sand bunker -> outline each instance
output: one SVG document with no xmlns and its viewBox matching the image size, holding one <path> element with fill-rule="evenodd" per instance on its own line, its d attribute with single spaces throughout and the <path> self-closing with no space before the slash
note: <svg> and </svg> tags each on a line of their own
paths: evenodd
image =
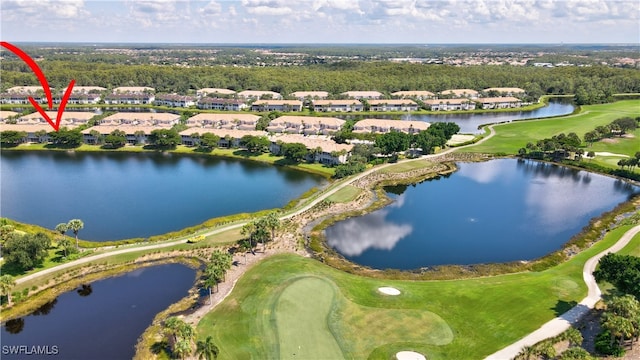
<svg viewBox="0 0 640 360">
<path fill-rule="evenodd" d="M 398 289 L 391 287 L 382 287 L 378 288 L 378 291 L 386 295 L 390 295 L 395 296 L 400 294 L 401 293 Z"/>
<path fill-rule="evenodd" d="M 623 154 L 619 154 L 608 152 L 595 152 L 595 155 L 598 156 L 608 156 L 623 157 L 627 158 L 630 156 Z"/>
<path fill-rule="evenodd" d="M 411 351 L 401 351 L 396 354 L 396 359 L 399 360 L 426 360 L 425 356 L 419 353 Z"/>
</svg>

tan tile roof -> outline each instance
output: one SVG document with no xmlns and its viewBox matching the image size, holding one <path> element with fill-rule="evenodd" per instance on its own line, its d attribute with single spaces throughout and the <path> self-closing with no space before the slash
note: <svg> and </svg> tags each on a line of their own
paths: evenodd
<svg viewBox="0 0 640 360">
<path fill-rule="evenodd" d="M 334 126 L 341 127 L 346 121 L 338 118 L 328 117 L 323 117 L 301 116 L 282 116 L 274 119 L 270 122 L 270 126 L 278 126 L 286 124 L 284 123 L 289 123 L 301 125 L 302 123 L 307 124 L 316 124 L 320 123 L 326 126 Z"/>
<path fill-rule="evenodd" d="M 12 93 L 34 93 L 38 91 L 44 91 L 42 86 L 15 86 L 8 89 L 7 88 L 7 92 Z"/>
<path fill-rule="evenodd" d="M 254 101 L 253 105 L 287 105 L 298 106 L 302 106 L 302 102 L 298 100 L 259 100 L 255 102 Z"/>
<path fill-rule="evenodd" d="M 417 105 L 416 102 L 410 99 L 373 99 L 368 101 L 370 105 L 382 105 L 386 104 L 391 105 Z"/>
<path fill-rule="evenodd" d="M 87 93 L 91 91 L 105 91 L 106 89 L 107 88 L 96 86 L 75 86 L 75 84 L 72 90 L 72 93 Z M 62 93 L 66 93 L 67 87 L 65 87 L 62 91 Z"/>
<path fill-rule="evenodd" d="M 417 91 L 399 91 L 392 93 L 392 95 L 397 96 L 414 96 L 418 97 L 423 96 L 427 96 L 431 97 L 435 96 L 435 94 L 431 92 L 427 91 L 421 91 L 415 90 Z"/>
<path fill-rule="evenodd" d="M 260 116 L 251 114 L 228 114 L 206 113 L 200 113 L 189 118 L 187 121 L 191 122 L 196 121 L 203 121 L 207 120 L 212 121 L 219 121 L 217 120 L 230 121 L 237 120 L 249 122 L 255 122 L 260 119 Z"/>
<path fill-rule="evenodd" d="M 180 136 L 189 136 L 195 133 L 197 133 L 201 135 L 205 133 L 211 133 L 216 135 L 222 138 L 229 136 L 235 139 L 239 139 L 246 135 L 257 136 L 267 136 L 267 133 L 263 131 L 249 130 L 224 129 L 204 128 L 190 128 L 180 132 Z"/>
<path fill-rule="evenodd" d="M 350 144 L 339 144 L 329 139 L 325 140 L 325 139 L 294 134 L 283 134 L 270 137 L 271 142 L 283 141 L 281 142 L 285 143 L 300 143 L 305 145 L 309 149 L 314 149 L 320 147 L 323 152 L 330 153 L 336 151 L 342 151 L 340 150 L 351 151 L 354 145 Z"/>
<path fill-rule="evenodd" d="M 299 91 L 289 94 L 292 96 L 298 98 L 303 98 L 308 96 L 312 98 L 317 97 L 321 98 L 326 97 L 330 94 L 329 93 L 325 91 Z"/>
<path fill-rule="evenodd" d="M 347 91 L 340 94 L 345 95 L 351 97 L 379 97 L 383 94 L 377 91 Z"/>
<path fill-rule="evenodd" d="M 430 125 L 430 123 L 422 121 L 396 120 L 386 119 L 364 119 L 355 123 L 354 128 L 354 132 L 370 132 L 371 127 L 386 128 L 393 128 L 400 131 L 407 132 L 409 128 L 413 128 L 417 131 L 427 130 Z"/>
<path fill-rule="evenodd" d="M 180 115 L 170 113 L 166 113 L 134 112 L 119 112 L 112 115 L 105 117 L 102 121 L 106 122 L 110 122 L 116 120 L 132 120 L 147 121 L 154 120 L 165 121 L 169 121 L 178 120 L 180 117 Z"/>
<path fill-rule="evenodd" d="M 354 105 L 352 104 L 358 105 L 362 105 L 361 101 L 351 99 L 348 99 L 344 100 L 314 100 L 312 104 L 320 106 L 337 105 Z"/>
<path fill-rule="evenodd" d="M 154 130 L 165 129 L 169 129 L 169 127 L 157 126 L 130 125 L 129 125 L 100 125 L 81 130 L 82 134 L 89 134 L 93 130 L 99 131 L 102 134 L 109 134 L 115 130 L 120 130 L 124 132 L 128 135 L 133 134 L 138 131 L 143 131 L 145 135 L 149 135 Z"/>
<path fill-rule="evenodd" d="M 476 100 L 479 101 L 483 103 L 492 103 L 517 102 L 521 102 L 523 101 L 517 98 L 508 96 L 509 97 L 492 97 L 480 98 Z"/>
<path fill-rule="evenodd" d="M 48 123 L 28 124 L 8 124 L 0 123 L 0 131 L 7 131 L 11 130 L 16 131 L 23 131 L 29 133 L 35 132 L 37 131 L 44 130 L 48 133 L 54 131 L 53 127 Z M 75 128 L 80 125 L 65 125 L 60 127 L 62 128 L 65 127 L 70 130 Z"/>
<path fill-rule="evenodd" d="M 271 91 L 248 90 L 247 90 L 238 93 L 238 96 L 243 97 L 260 97 L 263 95 L 272 95 L 274 99 L 275 98 L 280 98 L 281 94 Z"/>
<path fill-rule="evenodd" d="M 441 91 L 442 96 L 443 95 L 447 95 L 451 94 L 456 96 L 473 95 L 478 95 L 478 91 L 471 89 L 450 89 L 448 90 Z"/>
<path fill-rule="evenodd" d="M 218 88 L 201 88 L 203 89 L 198 89 L 197 92 L 206 93 L 208 94 L 209 93 L 213 94 L 216 93 L 228 95 L 231 95 L 236 93 L 236 91 L 228 89 Z"/>
<path fill-rule="evenodd" d="M 424 103 L 429 105 L 436 104 L 458 104 L 467 103 L 471 101 L 471 100 L 464 98 L 454 98 L 452 99 L 433 99 L 425 100 Z"/>
<path fill-rule="evenodd" d="M 18 115 L 18 113 L 17 112 L 0 110 L 0 120 L 3 121 L 7 118 L 10 117 L 12 117 Z"/>
<path fill-rule="evenodd" d="M 96 115 L 95 113 L 91 112 L 80 112 L 66 111 L 62 114 L 61 121 L 67 121 L 78 120 L 86 122 Z M 42 116 L 39 112 L 35 112 L 30 114 L 26 115 L 20 117 L 18 121 L 23 121 L 38 120 L 45 121 Z M 57 111 L 45 111 L 49 118 L 55 121 L 57 117 Z"/>
<path fill-rule="evenodd" d="M 521 89 L 522 88 L 506 87 L 492 87 L 494 88 L 489 88 L 482 90 L 486 92 L 493 91 L 497 91 L 501 93 L 525 93 L 525 90 Z"/>
<path fill-rule="evenodd" d="M 155 89 L 151 87 L 141 86 L 124 86 L 120 87 L 117 87 L 113 89 L 113 93 L 119 92 L 124 93 L 128 92 L 137 93 L 148 91 L 154 92 L 156 90 Z"/>
</svg>

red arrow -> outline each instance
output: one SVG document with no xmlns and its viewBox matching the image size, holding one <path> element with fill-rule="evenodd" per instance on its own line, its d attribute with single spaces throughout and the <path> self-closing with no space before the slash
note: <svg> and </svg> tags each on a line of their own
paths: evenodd
<svg viewBox="0 0 640 360">
<path fill-rule="evenodd" d="M 44 74 L 35 61 L 26 53 L 14 45 L 7 42 L 1 41 L 0 45 L 6 48 L 22 59 L 31 69 L 37 77 L 46 95 L 48 103 L 48 108 L 52 110 L 53 102 L 51 92 L 48 82 Z M 55 123 L 51 118 L 50 118 L 35 100 L 31 97 L 28 98 L 31 103 L 50 125 L 58 132 L 59 129 L 61 118 L 76 81 L 72 79 L 61 101 L 60 107 L 58 109 Z"/>
</svg>

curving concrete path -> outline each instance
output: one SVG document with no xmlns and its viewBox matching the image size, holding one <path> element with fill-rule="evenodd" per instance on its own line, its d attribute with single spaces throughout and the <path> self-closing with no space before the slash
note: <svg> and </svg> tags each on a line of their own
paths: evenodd
<svg viewBox="0 0 640 360">
<path fill-rule="evenodd" d="M 583 278 L 588 288 L 588 294 L 580 303 L 562 315 L 551 320 L 543 325 L 537 330 L 528 335 L 516 342 L 485 358 L 485 360 L 501 360 L 512 359 L 521 352 L 524 347 L 533 345 L 545 339 L 557 336 L 574 324 L 590 311 L 601 298 L 601 291 L 596 282 L 592 274 L 594 272 L 599 261 L 603 256 L 609 253 L 614 253 L 625 247 L 636 234 L 640 233 L 640 225 L 637 225 L 628 231 L 612 246 L 587 260 L 584 265 L 583 270 Z"/>
</svg>

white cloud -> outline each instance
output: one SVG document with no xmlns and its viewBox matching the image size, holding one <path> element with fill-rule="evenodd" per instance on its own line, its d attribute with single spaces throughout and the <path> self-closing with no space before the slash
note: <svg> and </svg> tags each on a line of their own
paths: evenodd
<svg viewBox="0 0 640 360">
<path fill-rule="evenodd" d="M 288 5 L 294 3 L 283 0 L 242 0 L 241 4 L 249 13 L 254 14 L 259 16 L 263 15 L 272 16 L 279 16 L 291 14 L 295 11 Z"/>
<path fill-rule="evenodd" d="M 85 8 L 84 0 L 2 0 L 0 3 L 0 8 L 2 12 L 2 21 L 21 19 L 26 23 L 34 22 L 38 23 L 45 20 L 52 21 L 67 20 L 89 15 Z"/>
</svg>

